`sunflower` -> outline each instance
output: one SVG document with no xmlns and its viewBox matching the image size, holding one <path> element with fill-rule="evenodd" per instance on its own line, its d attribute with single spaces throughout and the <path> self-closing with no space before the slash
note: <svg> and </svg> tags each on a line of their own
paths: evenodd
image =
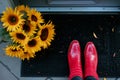
<svg viewBox="0 0 120 80">
<path fill-rule="evenodd" d="M 41 45 L 39 37 L 35 37 L 29 40 L 28 41 L 26 45 L 24 46 L 25 52 L 34 53 L 40 50 L 41 50 Z"/>
<path fill-rule="evenodd" d="M 32 36 L 35 32 L 36 33 L 35 29 L 36 31 L 36 26 L 35 26 L 28 22 L 24 23 L 26 24 L 21 25 L 21 29 L 25 31 L 25 32 L 28 36 Z"/>
<path fill-rule="evenodd" d="M 22 19 L 23 14 L 20 14 L 19 11 L 14 10 L 11 8 L 6 8 L 6 11 L 4 11 L 2 16 L 1 20 L 3 23 L 4 28 L 7 28 L 7 31 L 13 31 L 17 29 L 18 29 L 19 26 L 24 23 L 24 21 L 26 20 Z"/>
<path fill-rule="evenodd" d="M 15 9 L 23 13 L 25 12 L 27 14 L 30 10 L 30 8 L 28 6 L 20 5 L 15 8 Z"/>
<path fill-rule="evenodd" d="M 23 52 L 22 48 L 19 47 L 21 46 L 16 46 L 12 45 L 7 47 L 6 46 L 5 52 L 6 50 L 6 55 L 13 57 L 20 57 L 20 56 Z"/>
<path fill-rule="evenodd" d="M 20 5 L 15 8 L 15 9 L 19 11 L 19 12 L 24 14 L 23 18 L 26 19 L 27 19 L 27 14 L 29 13 L 30 9 L 28 6 Z"/>
<path fill-rule="evenodd" d="M 52 23 L 52 22 L 49 21 L 48 23 L 40 27 L 40 31 L 38 31 L 38 35 L 40 39 L 40 43 L 41 43 L 44 49 L 48 47 L 49 46 L 51 41 L 54 40 L 55 31 L 54 26 Z"/>
<path fill-rule="evenodd" d="M 42 18 L 41 13 L 37 11 L 35 10 L 37 9 L 31 9 L 29 13 L 27 14 L 28 18 L 28 19 L 31 23 L 36 25 L 37 24 L 43 23 L 44 21 Z"/>
<path fill-rule="evenodd" d="M 23 45 L 24 44 L 25 45 L 27 41 L 29 38 L 29 36 L 28 38 L 24 31 L 18 30 L 17 30 L 13 32 L 10 32 L 11 40 L 12 38 L 13 42 L 19 43 Z"/>
<path fill-rule="evenodd" d="M 24 52 L 20 55 L 20 59 L 25 60 L 25 59 L 29 60 L 30 58 L 34 58 L 35 57 L 35 53 L 25 52 Z"/>
</svg>

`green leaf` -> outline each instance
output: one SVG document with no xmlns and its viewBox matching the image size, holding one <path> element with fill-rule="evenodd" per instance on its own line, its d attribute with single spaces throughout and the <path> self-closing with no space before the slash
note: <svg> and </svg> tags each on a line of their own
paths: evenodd
<svg viewBox="0 0 120 80">
<path fill-rule="evenodd" d="M 7 42 L 11 40 L 10 37 L 9 33 L 7 32 L 5 28 L 0 28 L 0 43 L 5 42 Z"/>
</svg>

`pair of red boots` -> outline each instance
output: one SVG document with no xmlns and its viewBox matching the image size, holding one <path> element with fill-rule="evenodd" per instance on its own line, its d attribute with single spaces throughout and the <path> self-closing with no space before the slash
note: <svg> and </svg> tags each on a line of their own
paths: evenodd
<svg viewBox="0 0 120 80">
<path fill-rule="evenodd" d="M 84 68 L 84 76 L 83 73 L 82 66 L 81 55 L 81 51 L 79 42 L 77 40 L 73 40 L 70 44 L 68 51 L 68 60 L 70 72 L 69 79 L 70 80 L 75 77 L 78 76 L 82 78 L 83 79 L 89 76 L 93 77 L 97 80 L 98 80 L 97 67 L 98 61 L 97 52 L 95 47 L 93 43 L 92 42 L 88 42 L 85 47 L 84 54 L 84 63 L 85 61 Z"/>
</svg>

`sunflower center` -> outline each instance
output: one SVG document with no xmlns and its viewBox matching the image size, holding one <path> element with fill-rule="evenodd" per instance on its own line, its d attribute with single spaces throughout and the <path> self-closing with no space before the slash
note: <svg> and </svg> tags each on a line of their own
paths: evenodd
<svg viewBox="0 0 120 80">
<path fill-rule="evenodd" d="M 41 40 L 45 41 L 47 39 L 48 35 L 48 29 L 46 28 L 44 29 L 42 29 L 40 37 L 41 37 Z"/>
<path fill-rule="evenodd" d="M 19 51 L 16 49 L 12 49 L 13 52 Z"/>
<path fill-rule="evenodd" d="M 26 24 L 23 25 L 23 30 L 25 30 L 25 32 L 29 32 L 30 30 L 30 26 Z"/>
<path fill-rule="evenodd" d="M 30 47 L 34 47 L 37 43 L 35 39 L 32 39 L 32 40 L 28 42 L 28 46 Z"/>
<path fill-rule="evenodd" d="M 24 54 L 28 54 L 28 52 L 24 52 Z"/>
<path fill-rule="evenodd" d="M 32 15 L 31 18 L 31 20 L 37 22 L 37 17 L 34 15 Z"/>
<path fill-rule="evenodd" d="M 18 22 L 18 17 L 14 15 L 10 15 L 8 19 L 9 24 L 14 25 Z"/>
<path fill-rule="evenodd" d="M 24 40 L 25 38 L 25 36 L 21 33 L 16 33 L 16 37 L 19 39 Z"/>
</svg>

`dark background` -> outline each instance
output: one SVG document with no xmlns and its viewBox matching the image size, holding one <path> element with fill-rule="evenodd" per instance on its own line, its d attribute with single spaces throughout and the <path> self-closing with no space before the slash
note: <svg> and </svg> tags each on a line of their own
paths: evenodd
<svg viewBox="0 0 120 80">
<path fill-rule="evenodd" d="M 120 15 L 110 15 L 102 14 L 96 15 L 91 15 L 69 14 L 43 14 L 43 17 L 47 23 L 48 20 L 52 20 L 54 25 L 55 25 L 55 30 L 56 34 L 54 39 L 52 42 L 50 47 L 49 48 L 36 53 L 36 57 L 35 58 L 30 60 L 31 61 L 24 60 L 26 61 L 22 61 L 21 72 L 21 76 L 24 77 L 50 77 L 68 77 L 69 71 L 69 69 L 67 61 L 67 52 L 70 42 L 75 39 L 79 41 L 81 46 L 82 52 L 82 54 L 83 54 L 85 45 L 88 41 L 92 41 L 95 45 L 97 49 L 98 53 L 98 59 L 99 57 L 98 64 L 98 73 L 100 77 L 120 77 Z M 97 37 L 96 39 L 93 34 L 94 33 L 95 33 Z M 82 55 L 83 63 L 84 61 L 83 57 L 85 57 Z"/>
</svg>

